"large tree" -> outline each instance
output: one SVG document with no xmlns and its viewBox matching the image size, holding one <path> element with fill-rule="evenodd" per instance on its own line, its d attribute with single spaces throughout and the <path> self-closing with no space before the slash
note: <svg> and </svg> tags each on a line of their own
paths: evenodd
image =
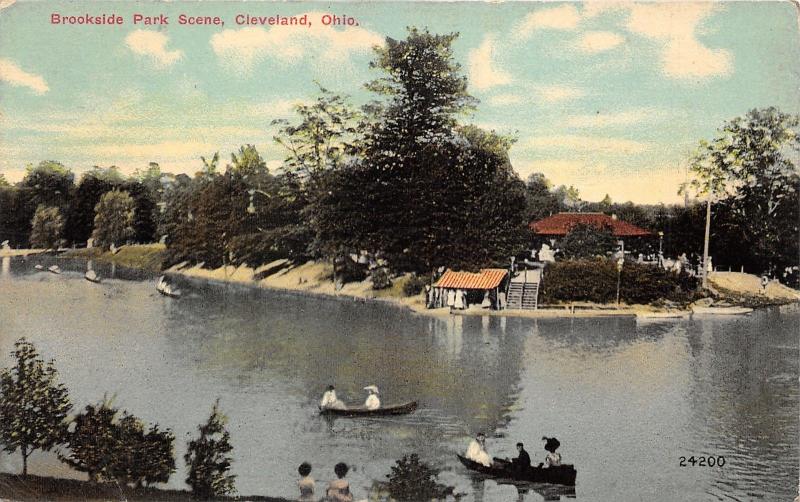
<svg viewBox="0 0 800 502">
<path fill-rule="evenodd" d="M 30 241 L 32 247 L 45 249 L 57 249 L 61 240 L 64 224 L 60 211 L 57 207 L 48 207 L 41 204 L 37 209 L 32 220 L 31 227 L 32 227 Z"/>
<path fill-rule="evenodd" d="M 102 195 L 118 187 L 123 183 L 124 178 L 116 167 L 102 168 L 96 166 L 82 175 L 66 213 L 67 214 L 64 232 L 66 240 L 75 244 L 84 244 L 91 236 L 94 226 L 95 208 Z"/>
<path fill-rule="evenodd" d="M 525 235 L 525 211 L 524 186 L 512 171 L 508 157 L 509 140 L 473 127 L 459 126 L 458 116 L 471 109 L 475 101 L 467 92 L 467 82 L 453 58 L 451 46 L 458 34 L 437 35 L 411 28 L 405 40 L 387 39 L 385 47 L 376 48 L 376 57 L 371 66 L 385 74 L 366 86 L 380 97 L 370 108 L 373 115 L 366 130 L 361 161 L 334 178 L 334 188 L 323 195 L 319 218 L 322 232 L 333 246 L 349 251 L 365 249 L 386 258 L 396 271 L 428 271 L 442 265 L 467 268 L 476 268 L 506 259 L 522 246 Z"/>
<path fill-rule="evenodd" d="M 712 225 L 711 254 L 734 244 L 739 253 L 729 257 L 731 263 L 714 263 L 736 267 L 743 265 L 755 272 L 778 271 L 783 267 L 795 265 L 800 254 L 800 237 L 798 233 L 799 207 L 797 202 L 800 191 L 800 174 L 794 161 L 800 148 L 797 116 L 787 114 L 771 108 L 750 110 L 744 117 L 738 117 L 725 123 L 714 140 L 710 142 L 702 142 L 690 165 L 695 177 L 694 187 L 702 195 L 713 198 L 716 213 Z"/>
<path fill-rule="evenodd" d="M 126 191 L 112 190 L 101 197 L 95 208 L 94 228 L 92 236 L 97 246 L 107 248 L 111 246 L 124 244 L 135 235 L 134 227 L 135 215 L 135 201 Z"/>
<path fill-rule="evenodd" d="M 35 205 L 44 204 L 50 206 L 64 207 L 69 199 L 74 181 L 74 174 L 61 163 L 54 161 L 42 161 L 36 166 L 29 165 L 26 169 L 26 174 L 19 187 L 29 190 L 28 196 Z"/>
<path fill-rule="evenodd" d="M 31 453 L 36 450 L 48 451 L 65 440 L 67 429 L 67 416 L 71 408 L 68 392 L 65 386 L 58 382 L 58 374 L 52 361 L 45 363 L 39 355 L 33 344 L 22 338 L 15 343 L 15 349 L 12 355 L 16 362 L 15 367 L 0 369 L 0 442 L 6 452 L 13 453 L 20 449 L 23 461 L 23 474 L 27 474 L 27 461 Z"/>
</svg>

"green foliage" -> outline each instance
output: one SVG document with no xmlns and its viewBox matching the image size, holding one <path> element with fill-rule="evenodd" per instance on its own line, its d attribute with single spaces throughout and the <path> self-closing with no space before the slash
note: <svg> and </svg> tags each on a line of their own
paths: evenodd
<svg viewBox="0 0 800 502">
<path fill-rule="evenodd" d="M 0 172 L 0 188 L 6 188 L 11 187 L 11 185 L 7 180 L 4 174 Z"/>
<path fill-rule="evenodd" d="M 119 186 L 121 180 L 107 171 L 96 167 L 83 174 L 68 208 L 65 229 L 65 238 L 70 242 L 83 245 L 91 236 L 94 225 L 95 208 L 102 195 Z"/>
<path fill-rule="evenodd" d="M 527 179 L 525 188 L 526 208 L 526 220 L 530 223 L 560 212 L 563 208 L 557 196 L 551 191 L 552 185 L 542 173 L 532 173 Z"/>
<path fill-rule="evenodd" d="M 254 145 L 242 145 L 237 153 L 231 153 L 231 159 L 232 163 L 230 168 L 238 174 L 246 178 L 251 178 L 255 179 L 268 175 L 268 171 L 266 163 L 259 153 Z"/>
<path fill-rule="evenodd" d="M 750 110 L 744 117 L 738 117 L 725 123 L 713 141 L 701 143 L 691 162 L 691 169 L 695 177 L 691 186 L 698 195 L 710 196 L 717 202 L 718 217 L 712 222 L 717 238 L 722 240 L 722 250 L 733 243 L 739 254 L 738 261 L 762 271 L 771 271 L 796 264 L 800 248 L 798 236 L 800 212 L 797 202 L 800 191 L 800 174 L 794 160 L 800 150 L 800 137 L 798 133 L 799 117 L 771 108 Z M 715 263 L 720 263 L 715 255 Z"/>
<path fill-rule="evenodd" d="M 404 456 L 391 467 L 392 473 L 387 475 L 388 481 L 386 486 L 390 499 L 400 502 L 418 502 L 444 499 L 453 493 L 453 487 L 448 487 L 436 481 L 440 471 L 420 461 L 417 453 Z"/>
<path fill-rule="evenodd" d="M 227 418 L 218 410 L 219 400 L 217 400 L 206 423 L 198 427 L 200 434 L 198 438 L 189 441 L 184 458 L 189 471 L 186 482 L 191 488 L 194 499 L 205 500 L 235 492 L 234 484 L 235 475 L 229 474 L 232 459 L 229 455 L 233 449 L 229 441 L 230 437 L 225 425 Z"/>
<path fill-rule="evenodd" d="M 13 453 L 20 449 L 23 459 L 23 474 L 27 474 L 27 459 L 34 450 L 48 451 L 64 441 L 67 431 L 67 415 L 71 408 L 68 392 L 65 386 L 57 381 L 58 375 L 52 361 L 46 363 L 42 360 L 33 344 L 21 337 L 14 345 L 15 349 L 12 355 L 16 362 L 13 367 L 0 370 L 0 442 L 6 452 Z"/>
<path fill-rule="evenodd" d="M 569 259 L 580 258 L 588 258 L 598 256 L 604 257 L 609 252 L 614 250 L 616 244 L 616 240 L 613 235 L 611 229 L 607 227 L 599 228 L 591 225 L 583 224 L 577 224 L 561 239 L 558 245 L 564 256 Z"/>
<path fill-rule="evenodd" d="M 59 162 L 51 161 L 42 161 L 36 167 L 29 165 L 26 170 L 26 174 L 19 186 L 29 189 L 27 195 L 35 207 L 41 204 L 52 206 L 64 207 L 70 196 L 74 180 L 74 174 Z"/>
<path fill-rule="evenodd" d="M 56 207 L 47 207 L 41 204 L 37 209 L 31 223 L 31 233 L 30 242 L 32 247 L 47 249 L 57 249 L 61 240 L 64 224 L 60 210 Z"/>
<path fill-rule="evenodd" d="M 126 412 L 121 413 L 106 400 L 98 405 L 88 405 L 74 420 L 74 428 L 69 434 L 67 444 L 69 455 L 59 455 L 60 459 L 78 471 L 86 472 L 91 482 L 106 481 L 116 481 L 120 483 L 138 486 L 167 482 L 170 476 L 175 470 L 175 462 L 173 449 L 174 437 L 170 430 L 161 431 L 156 423 L 146 430 L 142 421 Z"/>
<path fill-rule="evenodd" d="M 616 300 L 617 268 L 615 261 L 601 258 L 562 261 L 547 265 L 543 276 L 540 303 L 551 303 L 581 301 L 600 303 L 612 303 Z M 644 304 L 663 299 L 679 302 L 686 302 L 690 300 L 696 288 L 696 281 L 683 272 L 679 274 L 654 266 L 629 262 L 625 262 L 620 277 L 620 301 L 631 304 Z"/>
<path fill-rule="evenodd" d="M 415 274 L 413 274 L 404 282 L 403 287 L 403 294 L 408 297 L 417 295 L 423 291 L 425 287 L 430 282 L 428 278 L 423 276 L 419 276 Z"/>
<path fill-rule="evenodd" d="M 378 267 L 371 271 L 370 276 L 373 290 L 379 290 L 388 288 L 392 286 L 391 276 L 387 267 Z"/>
<path fill-rule="evenodd" d="M 126 191 L 113 190 L 102 195 L 95 208 L 94 229 L 91 235 L 96 245 L 107 249 L 111 244 L 118 245 L 124 244 L 135 235 L 134 225 L 135 217 L 135 201 Z"/>
</svg>

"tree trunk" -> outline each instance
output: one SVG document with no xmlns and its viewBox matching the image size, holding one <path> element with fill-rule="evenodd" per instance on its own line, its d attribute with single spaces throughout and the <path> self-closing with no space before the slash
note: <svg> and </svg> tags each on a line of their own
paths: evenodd
<svg viewBox="0 0 800 502">
<path fill-rule="evenodd" d="M 27 445 L 22 445 L 21 450 L 22 455 L 23 459 L 23 469 L 22 473 L 23 475 L 27 475 L 27 461 L 29 454 L 28 450 Z"/>
</svg>

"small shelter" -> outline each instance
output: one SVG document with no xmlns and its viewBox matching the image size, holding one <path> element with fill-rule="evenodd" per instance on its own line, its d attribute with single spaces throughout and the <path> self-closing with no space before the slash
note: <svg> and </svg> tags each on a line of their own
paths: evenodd
<svg viewBox="0 0 800 502">
<path fill-rule="evenodd" d="M 504 269 L 482 269 L 478 273 L 454 271 L 448 269 L 444 273 L 432 287 L 428 293 L 427 304 L 428 308 L 451 307 L 457 309 L 465 309 L 472 305 L 478 304 L 485 308 L 498 309 L 504 308 L 504 300 L 506 281 L 509 272 Z"/>
<path fill-rule="evenodd" d="M 647 230 L 619 219 L 614 215 L 609 215 L 598 212 L 588 212 L 584 213 L 562 212 L 530 223 L 529 227 L 534 235 L 533 245 L 537 246 L 543 241 L 549 241 L 550 245 L 555 245 L 556 241 L 564 237 L 577 225 L 585 225 L 599 229 L 608 228 L 621 246 L 623 250 L 627 248 L 644 249 L 651 249 L 651 239 L 655 235 Z"/>
</svg>

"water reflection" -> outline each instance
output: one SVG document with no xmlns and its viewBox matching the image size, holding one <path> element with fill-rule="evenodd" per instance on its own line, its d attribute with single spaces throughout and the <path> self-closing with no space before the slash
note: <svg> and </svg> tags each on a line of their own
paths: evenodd
<svg viewBox="0 0 800 502">
<path fill-rule="evenodd" d="M 750 499 L 755 492 L 770 500 L 791 499 L 798 472 L 798 432 L 797 309 L 770 310 L 739 319 L 637 324 L 631 319 L 535 319 L 455 316 L 425 317 L 383 305 L 320 299 L 177 280 L 185 295 L 177 301 L 156 294 L 153 275 L 93 262 L 91 266 L 106 279 L 99 285 L 82 280 L 86 262 L 36 257 L 45 267 L 56 261 L 65 272 L 60 276 L 34 271 L 33 261 L 3 260 L 0 289 L 0 356 L 5 358 L 17 336 L 28 336 L 47 356 L 53 356 L 75 402 L 81 405 L 116 392 L 118 404 L 143 418 L 172 428 L 181 439 L 205 419 L 214 399 L 221 396 L 223 410 L 229 415 L 240 493 L 295 496 L 296 466 L 309 459 L 321 477 L 342 459 L 352 466 L 351 483 L 358 498 L 364 496 L 376 480 L 384 480 L 395 460 L 412 451 L 442 470 L 441 479 L 472 500 L 680 500 L 716 498 Z M 474 477 L 454 459 L 477 430 L 487 432 L 490 455 L 513 456 L 515 443 L 523 440 L 535 464 L 543 460 L 542 435 L 559 437 L 565 462 L 577 464 L 578 492 L 552 491 L 552 487 L 504 485 Z M 349 403 L 363 403 L 365 384 L 379 385 L 384 403 L 417 400 L 421 406 L 415 414 L 398 417 L 327 420 L 317 415 L 317 400 L 330 382 Z M 688 469 L 677 466 L 680 455 L 724 455 L 729 463 L 723 468 Z M 185 476 L 180 468 L 169 484 L 179 489 Z M 13 457 L 2 457 L 3 469 L 18 468 Z M 35 472 L 62 472 L 40 461 Z M 175 452 L 179 459 L 186 447 L 179 439 Z"/>
</svg>

